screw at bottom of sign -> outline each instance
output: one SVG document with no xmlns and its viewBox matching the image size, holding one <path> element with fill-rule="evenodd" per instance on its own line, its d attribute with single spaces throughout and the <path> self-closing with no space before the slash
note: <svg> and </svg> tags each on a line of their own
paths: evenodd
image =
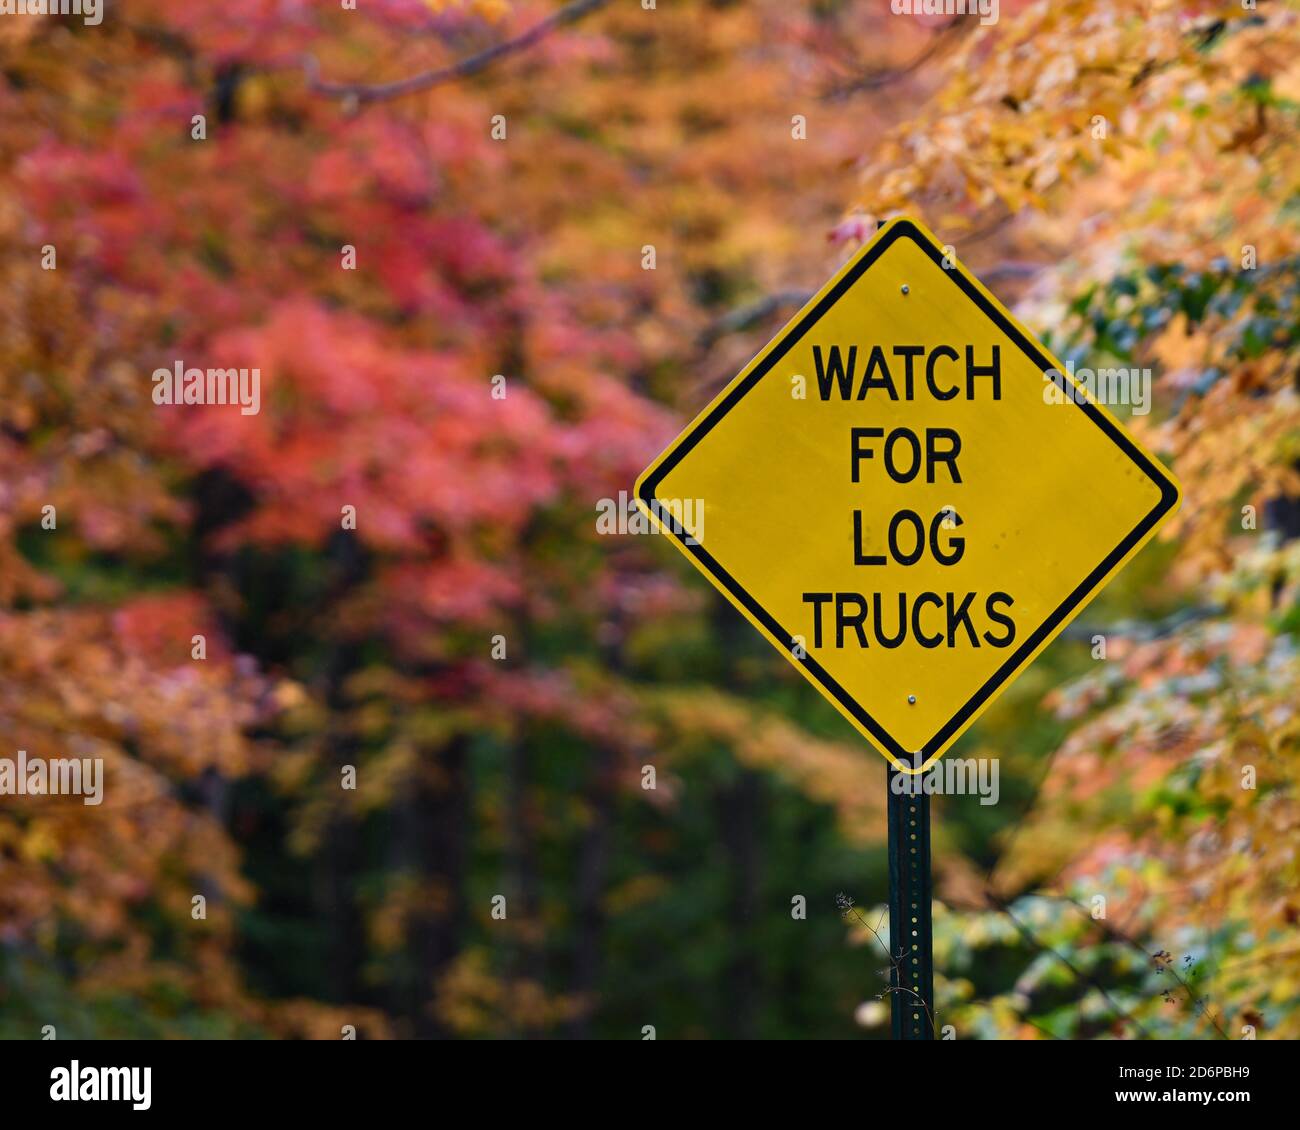
<svg viewBox="0 0 1300 1130">
<path fill-rule="evenodd" d="M 908 695 L 907 699 L 908 703 L 914 705 L 917 700 L 915 695 Z"/>
</svg>

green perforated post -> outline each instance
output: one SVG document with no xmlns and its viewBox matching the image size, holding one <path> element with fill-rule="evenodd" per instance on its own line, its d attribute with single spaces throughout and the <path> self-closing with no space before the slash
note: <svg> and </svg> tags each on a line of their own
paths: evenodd
<svg viewBox="0 0 1300 1130">
<path fill-rule="evenodd" d="M 889 937 L 891 952 L 892 1038 L 900 1040 L 933 1040 L 933 946 L 931 913 L 930 800 L 928 793 L 905 791 L 900 785 L 919 784 L 920 778 L 901 774 L 891 763 L 887 768 L 887 807 L 890 892 L 889 899 Z"/>
</svg>

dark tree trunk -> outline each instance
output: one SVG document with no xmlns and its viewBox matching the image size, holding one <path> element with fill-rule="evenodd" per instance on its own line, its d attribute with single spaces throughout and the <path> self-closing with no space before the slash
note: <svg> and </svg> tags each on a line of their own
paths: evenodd
<svg viewBox="0 0 1300 1130">
<path fill-rule="evenodd" d="M 529 982 L 541 988 L 545 987 L 545 960 L 542 941 L 532 933 L 540 924 L 540 887 L 537 868 L 537 850 L 532 809 L 527 797 L 532 777 L 532 748 L 527 734 L 521 734 L 510 749 L 507 766 L 506 797 L 507 810 L 506 859 L 510 888 L 507 894 L 507 920 L 516 923 L 509 935 L 514 938 L 511 966 L 511 980 Z M 535 1026 L 526 1022 L 516 1028 L 515 1034 L 526 1038 L 537 1033 Z M 521 921 L 527 924 L 522 932 L 518 927 Z"/>
<path fill-rule="evenodd" d="M 574 1039 L 591 1039 L 593 1018 L 598 1006 L 596 995 L 603 966 L 602 955 L 606 922 L 602 904 L 607 877 L 613 832 L 617 753 L 605 746 L 595 750 L 585 798 L 591 819 L 579 842 L 574 897 L 575 927 L 576 933 L 570 991 L 580 1002 L 579 1009 L 568 1027 L 567 1034 Z"/>
<path fill-rule="evenodd" d="M 1277 530 L 1283 542 L 1300 538 L 1300 497 L 1281 495 L 1265 501 L 1263 518 L 1265 529 Z M 1285 577 L 1279 577 L 1272 586 L 1272 602 L 1276 606 L 1285 588 Z M 1295 471 L 1300 471 L 1300 461 L 1293 465 Z"/>
<path fill-rule="evenodd" d="M 470 837 L 472 792 L 467 740 L 462 736 L 443 749 L 426 754 L 427 762 L 419 768 L 394 812 L 396 853 L 399 868 L 415 872 L 428 899 L 409 922 L 408 950 L 412 972 L 406 983 L 396 982 L 392 1012 L 405 1018 L 412 1034 L 418 1038 L 446 1038 L 453 1035 L 440 1020 L 435 1009 L 438 986 L 461 947 L 467 916 L 465 892 Z"/>
<path fill-rule="evenodd" d="M 742 769 L 734 786 L 719 794 L 718 803 L 720 833 L 729 864 L 728 933 L 733 943 L 724 975 L 721 1030 L 728 1039 L 753 1039 L 757 1034 L 756 1019 L 760 1012 L 761 972 L 757 955 L 761 908 L 760 842 L 764 802 L 762 777 L 751 771 Z"/>
</svg>

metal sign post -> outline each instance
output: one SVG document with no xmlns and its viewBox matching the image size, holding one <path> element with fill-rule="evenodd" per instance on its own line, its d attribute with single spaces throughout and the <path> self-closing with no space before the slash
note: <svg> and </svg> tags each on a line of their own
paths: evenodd
<svg viewBox="0 0 1300 1130">
<path fill-rule="evenodd" d="M 889 927 L 892 1033 L 895 1040 L 929 1040 L 934 1038 L 933 947 L 931 908 L 932 892 L 930 842 L 930 796 L 919 788 L 921 777 L 902 774 L 891 764 L 887 765 L 887 803 L 889 882 Z"/>
</svg>

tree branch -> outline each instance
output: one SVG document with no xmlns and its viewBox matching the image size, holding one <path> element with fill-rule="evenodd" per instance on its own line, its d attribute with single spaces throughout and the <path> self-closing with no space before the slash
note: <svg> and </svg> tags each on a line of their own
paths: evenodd
<svg viewBox="0 0 1300 1130">
<path fill-rule="evenodd" d="M 699 334 L 698 345 L 702 348 L 710 348 L 720 337 L 749 328 L 781 309 L 803 306 L 816 292 L 791 289 L 774 293 L 747 305 L 732 310 L 706 326 Z"/>
<path fill-rule="evenodd" d="M 1181 609 L 1162 619 L 1153 621 L 1141 621 L 1127 620 L 1108 626 L 1082 624 L 1078 623 L 1070 625 L 1060 633 L 1063 639 L 1089 641 L 1096 635 L 1114 635 L 1138 642 L 1147 642 L 1168 637 L 1193 624 L 1223 616 L 1227 610 L 1222 605 L 1199 605 Z"/>
<path fill-rule="evenodd" d="M 1065 967 L 1079 983 L 1088 985 L 1097 991 L 1110 1006 L 1116 1016 L 1133 1026 L 1143 1039 L 1150 1039 L 1151 1035 L 1136 1017 L 1124 1010 L 1107 989 L 1097 978 L 1079 968 L 1067 957 L 1054 947 L 1042 940 L 1012 912 L 1008 903 L 986 887 L 984 894 L 990 905 L 1006 916 L 1023 940 L 1033 949 L 1050 955 Z"/>
<path fill-rule="evenodd" d="M 793 307 L 801 307 L 816 294 L 815 290 L 788 289 L 773 293 L 746 305 L 735 308 L 705 326 L 698 334 L 697 343 L 700 348 L 708 349 L 724 336 L 751 328 L 777 312 Z M 987 284 L 1007 279 L 1031 278 L 1041 269 L 1040 265 L 1032 262 L 1008 261 L 990 267 L 979 272 L 980 279 Z"/>
<path fill-rule="evenodd" d="M 931 59 L 948 40 L 950 32 L 964 23 L 961 19 L 955 19 L 937 29 L 923 49 L 910 61 L 900 66 L 868 70 L 842 84 L 831 87 L 822 92 L 821 98 L 826 101 L 836 101 L 864 91 L 880 89 L 910 75 Z"/>
<path fill-rule="evenodd" d="M 1083 915 L 1096 923 L 1099 929 L 1111 940 L 1128 946 L 1149 960 L 1156 962 L 1156 967 L 1170 973 L 1172 977 L 1186 993 L 1188 1001 L 1198 1012 L 1210 1022 L 1220 1037 L 1225 1040 L 1231 1039 L 1216 1017 L 1210 1010 L 1208 999 L 1197 996 L 1190 985 L 1178 972 L 1171 961 L 1160 962 L 1160 953 L 1152 954 L 1137 940 L 1118 927 L 1112 925 L 1104 919 L 1094 919 L 1086 907 L 1068 895 L 1062 897 Z"/>
<path fill-rule="evenodd" d="M 608 0 L 574 0 L 516 37 L 502 42 L 450 65 L 391 82 L 378 84 L 348 83 L 325 80 L 320 77 L 319 65 L 312 55 L 304 55 L 303 68 L 310 91 L 328 97 L 366 103 L 397 98 L 480 73 L 499 60 L 521 52 L 535 45 L 553 31 L 577 21 L 606 4 Z"/>
</svg>

